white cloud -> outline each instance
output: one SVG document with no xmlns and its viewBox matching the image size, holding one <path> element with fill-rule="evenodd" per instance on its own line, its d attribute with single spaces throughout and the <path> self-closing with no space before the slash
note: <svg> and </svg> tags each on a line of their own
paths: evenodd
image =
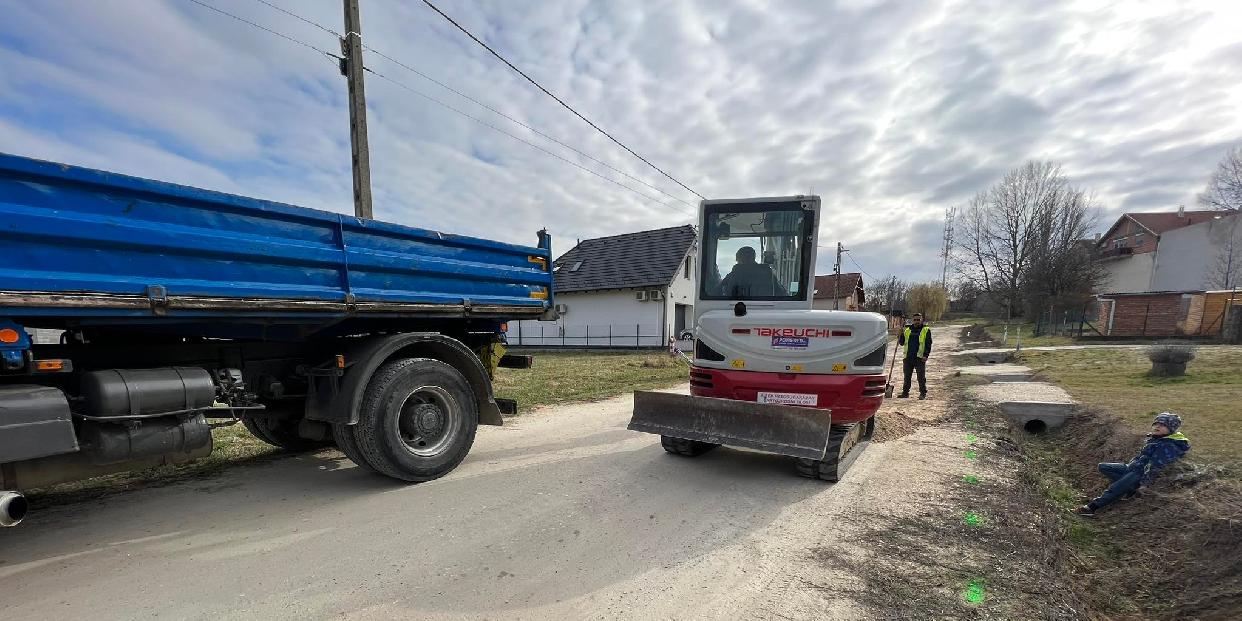
<svg viewBox="0 0 1242 621">
<path fill-rule="evenodd" d="M 649 2 L 495 0 L 442 7 L 539 80 L 644 156 L 708 197 L 803 193 L 812 187 L 825 198 L 823 245 L 842 240 L 872 276 L 938 277 L 939 220 L 946 206 L 963 201 L 1027 158 L 1055 158 L 1075 180 L 1093 190 L 1111 218 L 1124 209 L 1169 209 L 1192 201 L 1226 145 L 1242 140 L 1242 37 L 1230 26 L 1242 19 L 1238 2 L 1123 3 L 1105 2 L 910 1 Z M 0 1 L 0 89 L 0 150 L 345 212 L 352 209 L 344 80 L 326 57 L 182 0 L 144 2 Z M 689 222 L 685 214 L 641 198 L 371 76 L 367 84 L 376 215 L 405 224 L 530 244 L 535 230 L 548 225 L 562 251 L 575 239 Z M 363 2 L 366 43 L 686 201 L 696 198 L 599 136 L 418 3 Z M 648 194 L 656 193 L 554 145 L 372 54 L 367 66 Z M 335 53 L 334 37 L 251 0 L 204 0 Z M 271 1 L 339 30 L 339 1 Z"/>
</svg>

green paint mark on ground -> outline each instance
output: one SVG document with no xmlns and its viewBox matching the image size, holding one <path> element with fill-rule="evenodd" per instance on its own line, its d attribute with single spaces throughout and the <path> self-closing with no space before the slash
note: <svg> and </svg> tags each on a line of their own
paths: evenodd
<svg viewBox="0 0 1242 621">
<path fill-rule="evenodd" d="M 970 450 L 964 451 L 964 456 L 968 459 L 974 460 L 978 458 L 978 452 L 972 449 Z"/>
<path fill-rule="evenodd" d="M 966 438 L 968 442 L 968 443 L 973 444 L 977 443 L 978 437 L 973 434 L 967 434 Z"/>
<path fill-rule="evenodd" d="M 980 480 L 979 476 L 973 475 L 965 475 L 963 478 L 966 483 L 974 485 L 979 484 Z"/>
<path fill-rule="evenodd" d="M 966 512 L 963 517 L 965 523 L 970 526 L 981 526 L 983 523 L 983 518 L 979 515 L 975 513 L 971 512 Z"/>
<path fill-rule="evenodd" d="M 963 595 L 965 601 L 971 604 L 979 604 L 983 602 L 985 598 L 985 592 L 982 580 L 976 579 L 969 582 Z"/>
</svg>

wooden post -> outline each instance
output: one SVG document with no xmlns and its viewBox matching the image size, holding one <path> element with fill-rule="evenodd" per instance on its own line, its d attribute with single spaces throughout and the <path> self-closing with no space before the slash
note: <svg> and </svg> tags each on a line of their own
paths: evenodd
<svg viewBox="0 0 1242 621">
<path fill-rule="evenodd" d="M 359 0 L 344 0 L 345 35 L 341 40 L 341 47 L 344 58 L 341 68 L 348 82 L 348 104 L 350 116 L 350 129 L 355 215 L 360 218 L 373 219 L 364 83 L 364 69 L 362 51 Z"/>
</svg>

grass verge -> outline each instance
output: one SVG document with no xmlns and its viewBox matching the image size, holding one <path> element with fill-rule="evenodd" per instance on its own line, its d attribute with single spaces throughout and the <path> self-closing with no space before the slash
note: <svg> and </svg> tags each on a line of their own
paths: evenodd
<svg viewBox="0 0 1242 621">
<path fill-rule="evenodd" d="M 1061 345 L 1071 345 L 1075 343 L 1073 338 L 1065 336 L 1054 336 L 1050 335 L 1034 336 L 1035 328 L 1035 323 L 1026 323 L 1010 322 L 1007 329 L 1004 321 L 998 321 L 994 320 L 983 325 L 989 337 L 1003 346 L 1013 348 L 1020 342 L 1022 347 L 1054 346 Z"/>
<path fill-rule="evenodd" d="M 635 390 L 666 388 L 688 380 L 688 367 L 680 358 L 673 358 L 663 353 L 621 352 L 548 352 L 535 354 L 534 368 L 521 370 L 499 369 L 494 384 L 495 393 L 499 396 L 516 399 L 523 413 L 539 407 L 607 398 Z"/>
</svg>

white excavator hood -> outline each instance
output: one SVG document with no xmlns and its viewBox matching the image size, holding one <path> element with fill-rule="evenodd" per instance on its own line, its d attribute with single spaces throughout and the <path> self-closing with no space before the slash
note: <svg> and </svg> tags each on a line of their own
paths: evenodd
<svg viewBox="0 0 1242 621">
<path fill-rule="evenodd" d="M 830 374 L 871 374 L 883 372 L 888 338 L 886 318 L 877 313 L 818 310 L 768 310 L 754 309 L 739 317 L 731 310 L 713 310 L 700 315 L 696 332 L 695 364 L 701 367 L 749 371 Z"/>
</svg>

